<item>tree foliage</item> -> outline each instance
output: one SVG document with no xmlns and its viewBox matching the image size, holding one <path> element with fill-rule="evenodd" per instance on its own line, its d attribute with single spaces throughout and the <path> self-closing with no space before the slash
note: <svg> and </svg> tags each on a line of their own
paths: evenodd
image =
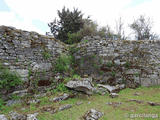
<svg viewBox="0 0 160 120">
<path fill-rule="evenodd" d="M 63 11 L 58 10 L 58 15 L 59 19 L 55 19 L 54 21 L 49 23 L 48 25 L 50 28 L 51 33 L 53 34 L 55 38 L 61 40 L 62 42 L 67 43 L 68 37 L 68 33 L 70 33 L 70 34 L 78 32 L 81 28 L 83 28 L 84 23 L 83 16 L 82 12 L 77 9 L 73 8 L 75 9 L 72 11 L 71 11 L 67 8 L 66 10 L 65 6 L 62 10 Z"/>
</svg>

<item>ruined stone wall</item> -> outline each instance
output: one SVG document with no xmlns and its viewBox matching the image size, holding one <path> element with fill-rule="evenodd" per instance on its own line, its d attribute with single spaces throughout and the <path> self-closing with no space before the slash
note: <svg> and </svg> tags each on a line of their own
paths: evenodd
<svg viewBox="0 0 160 120">
<path fill-rule="evenodd" d="M 102 39 L 98 37 L 85 37 L 82 41 L 81 43 L 80 43 L 76 46 L 77 50 L 74 54 L 74 55 L 77 60 L 77 61 L 82 59 L 86 61 L 87 61 L 86 57 L 87 59 L 89 57 L 88 62 L 80 62 L 80 68 L 77 69 L 81 70 L 85 75 L 85 73 L 95 76 L 94 68 L 98 69 L 98 72 L 101 72 L 100 76 L 105 76 L 100 78 L 103 82 L 104 82 L 108 80 L 112 80 L 110 76 L 114 77 L 115 82 L 123 82 L 129 80 L 130 80 L 129 85 L 131 85 L 131 81 L 137 82 L 144 86 L 156 85 L 160 84 L 160 41 L 146 41 L 148 40 L 142 41 L 122 41 L 116 40 L 118 41 L 108 40 Z M 93 64 L 88 64 L 91 63 Z"/>
<path fill-rule="evenodd" d="M 16 29 L 12 27 L 0 26 L 0 60 L 4 65 L 9 67 L 12 70 L 16 71 L 22 76 L 23 80 L 27 81 L 28 79 L 29 69 L 31 69 L 33 71 L 44 71 L 42 70 L 48 71 L 52 68 L 52 64 L 59 54 L 60 55 L 63 51 L 63 53 L 66 52 L 66 45 L 56 40 L 52 37 L 44 36 L 39 34 L 35 32 L 29 32 Z"/>
<path fill-rule="evenodd" d="M 137 82 L 145 86 L 155 85 L 160 84 L 160 41 L 119 41 L 107 40 L 97 37 L 85 37 L 82 42 L 72 46 L 73 54 L 75 58 L 78 63 L 76 67 L 75 67 L 79 73 L 83 75 L 87 74 L 92 76 L 95 79 L 99 80 L 103 83 L 108 82 L 122 83 L 127 81 L 130 85 L 132 81 Z M 56 40 L 52 37 L 44 36 L 34 32 L 29 32 L 15 29 L 15 28 L 3 26 L 0 26 L 0 61 L 6 66 L 13 70 L 17 71 L 23 78 L 26 82 L 28 79 L 29 69 L 31 68 L 32 71 L 44 71 L 42 70 L 49 71 L 53 67 L 52 64 L 59 55 L 63 53 L 67 53 L 70 47 Z M 49 76 L 49 73 L 46 74 Z"/>
</svg>

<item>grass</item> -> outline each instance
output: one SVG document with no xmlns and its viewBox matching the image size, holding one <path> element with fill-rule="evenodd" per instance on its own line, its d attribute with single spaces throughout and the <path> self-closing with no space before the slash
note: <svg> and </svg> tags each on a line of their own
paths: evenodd
<svg viewBox="0 0 160 120">
<path fill-rule="evenodd" d="M 13 110 L 23 114 L 39 112 L 38 119 L 41 120 L 81 120 L 83 115 L 89 110 L 93 108 L 104 113 L 103 117 L 102 117 L 98 120 L 130 120 L 133 115 L 138 114 L 155 114 L 159 116 L 160 118 L 160 106 L 151 106 L 147 104 L 148 101 L 155 102 L 160 102 L 160 86 L 156 86 L 154 87 L 142 87 L 135 89 L 126 89 L 121 91 L 118 98 L 110 98 L 108 94 L 104 95 L 105 96 L 99 95 L 93 95 L 89 97 L 90 96 L 80 94 L 73 98 L 59 102 L 50 102 L 49 99 L 54 97 L 58 95 L 53 95 L 46 97 L 40 98 L 40 104 L 22 105 L 16 105 L 9 107 L 5 107 L 3 111 L 0 111 L 0 113 L 7 114 L 11 111 Z M 51 113 L 42 111 L 43 106 L 44 107 L 50 107 L 57 108 L 60 106 L 62 106 L 66 104 L 72 104 L 72 108 L 59 112 L 52 114 Z M 143 101 L 144 103 L 129 102 L 127 101 L 130 99 L 134 99 Z M 116 103 L 116 102 L 120 102 L 123 103 L 118 106 L 105 104 L 109 102 Z M 148 118 L 144 118 L 136 117 L 138 118 L 134 118 L 134 120 L 152 120 L 153 118 L 149 117 Z M 80 105 L 76 105 L 77 102 L 82 102 L 82 104 Z M 135 95 L 133 94 L 137 93 L 140 95 Z M 153 119 L 156 120 L 159 118 L 155 118 Z M 22 108 L 26 108 L 23 111 Z M 62 94 L 64 93 L 60 93 L 58 94 Z M 128 116 L 130 117 L 125 117 Z"/>
</svg>

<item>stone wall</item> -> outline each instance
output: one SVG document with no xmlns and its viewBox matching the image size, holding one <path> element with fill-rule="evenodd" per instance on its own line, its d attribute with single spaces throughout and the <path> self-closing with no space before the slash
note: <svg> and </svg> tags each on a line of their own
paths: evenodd
<svg viewBox="0 0 160 120">
<path fill-rule="evenodd" d="M 56 40 L 52 37 L 44 36 L 39 34 L 35 32 L 29 32 L 16 29 L 12 27 L 0 26 L 0 61 L 6 66 L 7 66 L 12 70 L 16 71 L 21 75 L 23 80 L 26 81 L 28 81 L 29 68 L 30 69 L 33 71 L 48 71 L 52 68 L 52 64 L 59 54 L 67 52 L 66 51 L 66 45 Z"/>
<path fill-rule="evenodd" d="M 118 83 L 127 82 L 127 84 L 131 84 L 131 82 L 136 82 L 145 86 L 155 85 L 160 84 L 160 41 L 120 41 L 106 40 L 101 38 L 97 37 L 85 37 L 81 43 L 74 45 L 74 50 L 73 54 L 78 64 L 76 68 L 78 73 L 83 75 L 87 74 L 98 80 L 103 83 L 103 82 L 112 83 L 113 82 Z M 52 37 L 44 36 L 34 32 L 29 32 L 16 29 L 12 27 L 0 26 L 0 60 L 3 64 L 11 69 L 16 71 L 22 76 L 24 81 L 28 81 L 29 68 L 33 71 L 49 71 L 53 68 L 52 64 L 59 55 L 63 53 L 67 53 L 69 49 L 67 48 L 71 47 L 60 42 Z M 48 76 L 51 73 L 47 73 Z"/>
<path fill-rule="evenodd" d="M 95 67 L 97 70 L 97 72 L 101 72 L 100 76 L 105 76 L 100 78 L 104 83 L 106 79 L 106 81 L 109 80 L 114 80 L 107 76 L 111 75 L 113 79 L 114 76 L 115 81 L 118 82 L 123 82 L 129 80 L 130 80 L 129 85 L 131 85 L 131 81 L 137 82 L 142 85 L 145 86 L 156 85 L 160 84 L 160 41 L 146 41 L 148 40 L 142 41 L 124 41 L 116 40 L 118 41 L 108 40 L 102 39 L 97 36 L 93 37 L 86 37 L 76 46 L 77 50 L 74 54 L 75 57 L 77 61 L 82 59 L 86 61 L 87 62 L 80 62 L 80 68 L 78 68 L 80 72 L 84 74 L 86 73 L 93 76 L 95 79 Z"/>
</svg>

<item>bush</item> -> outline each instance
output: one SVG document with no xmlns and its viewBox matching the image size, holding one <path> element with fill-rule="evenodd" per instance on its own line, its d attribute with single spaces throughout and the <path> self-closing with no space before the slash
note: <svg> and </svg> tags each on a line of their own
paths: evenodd
<svg viewBox="0 0 160 120">
<path fill-rule="evenodd" d="M 4 102 L 0 97 L 0 111 L 4 106 Z"/>
<path fill-rule="evenodd" d="M 64 83 L 60 83 L 60 85 L 59 83 L 53 91 L 52 90 L 53 93 L 60 92 L 67 92 L 68 91 L 67 87 L 65 87 Z"/>
<path fill-rule="evenodd" d="M 20 77 L 17 73 L 9 71 L 10 70 L 6 68 L 0 64 L 0 89 L 7 89 L 8 90 L 15 87 L 16 86 L 21 84 L 22 82 L 21 78 Z"/>
<path fill-rule="evenodd" d="M 65 72 L 69 71 L 71 68 L 72 60 L 72 56 L 68 55 L 64 55 L 64 54 L 60 56 L 59 56 L 56 61 L 55 67 L 55 71 L 58 72 L 62 73 Z"/>
<path fill-rule="evenodd" d="M 78 32 L 74 33 L 68 33 L 68 39 L 66 43 L 68 44 L 72 44 L 80 42 L 83 37 L 83 36 L 79 30 Z"/>
</svg>

